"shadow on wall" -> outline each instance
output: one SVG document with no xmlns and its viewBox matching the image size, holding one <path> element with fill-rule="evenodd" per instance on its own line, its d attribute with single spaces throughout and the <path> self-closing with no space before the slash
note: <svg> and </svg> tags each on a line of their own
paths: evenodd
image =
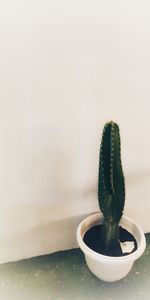
<svg viewBox="0 0 150 300">
<path fill-rule="evenodd" d="M 64 199 L 68 200 L 70 199 L 70 195 L 69 191 L 72 186 L 74 186 L 74 180 L 73 171 L 72 160 L 74 160 L 69 153 L 67 143 L 66 146 L 61 136 L 60 138 L 61 132 L 58 133 L 54 128 L 51 129 L 52 133 L 44 128 L 40 130 L 36 135 L 35 132 L 30 132 L 30 138 L 26 143 L 26 153 L 21 155 L 23 156 L 20 163 L 21 175 L 20 183 L 23 188 L 20 188 L 20 198 L 25 199 L 25 202 L 38 204 L 47 203 L 55 203 L 58 201 L 64 201 Z M 75 150 L 74 152 L 72 148 L 72 152 L 75 157 Z M 49 140 L 47 140 L 47 136 L 51 136 Z"/>
<path fill-rule="evenodd" d="M 132 218 L 143 228 L 144 232 L 150 232 L 149 223 L 147 220 L 149 220 L 149 205 L 150 201 L 149 197 L 150 193 L 150 187 L 149 183 L 150 175 L 150 169 L 146 169 L 148 170 L 137 171 L 136 173 L 129 174 L 126 179 L 126 197 L 125 214 L 130 217 Z"/>
<path fill-rule="evenodd" d="M 128 186 L 140 184 L 142 181 L 146 181 L 147 179 L 149 182 L 150 176 L 150 168 L 142 170 L 141 170 L 134 173 L 130 174 L 126 177 L 126 182 Z"/>
<path fill-rule="evenodd" d="M 66 136 L 63 136 L 61 130 L 52 128 L 49 130 L 44 128 L 40 130 L 37 135 L 33 131 L 31 141 L 28 141 L 28 147 L 26 155 L 22 160 L 25 164 L 22 168 L 22 184 L 24 188 L 20 192 L 20 198 L 25 199 L 26 203 L 37 204 L 54 204 L 59 202 L 61 206 L 67 202 L 72 202 L 72 206 L 79 204 L 79 210 L 82 206 L 81 199 L 87 199 L 87 202 L 83 202 L 85 211 L 87 203 L 96 198 L 96 184 L 95 175 L 90 169 L 88 154 L 86 158 L 80 147 L 80 139 L 76 135 L 71 144 L 69 138 L 70 134 L 66 133 Z M 47 140 L 47 136 L 51 136 L 49 140 Z M 73 214 L 71 210 L 69 214 Z M 62 217 L 61 211 L 60 216 Z M 74 198 L 76 202 L 75 205 Z"/>
<path fill-rule="evenodd" d="M 61 202 L 70 200 L 71 194 L 72 186 L 74 186 L 74 182 L 73 169 L 70 155 L 68 154 L 67 145 L 65 150 L 63 144 L 62 145 L 61 143 L 54 146 L 53 151 L 52 148 L 50 153 L 51 165 L 50 171 L 51 175 L 51 189 L 50 193 L 52 192 L 54 199 L 51 198 L 51 195 L 50 197 L 50 201 L 60 201 L 61 204 Z"/>
<path fill-rule="evenodd" d="M 48 215 L 51 211 L 51 207 L 43 207 L 39 206 L 36 211 L 34 207 L 31 211 L 31 207 L 20 207 L 18 212 L 19 220 L 16 219 L 16 223 L 20 223 L 20 215 L 22 219 L 22 224 L 29 221 L 28 228 L 25 225 L 18 229 L 18 231 L 10 232 L 12 230 L 8 230 L 7 234 L 0 236 L 1 251 L 0 256 L 0 263 L 17 260 L 50 253 L 61 250 L 69 249 L 77 247 L 76 236 L 76 230 L 79 223 L 82 220 L 87 216 L 83 215 L 63 219 L 59 220 L 54 220 L 44 221 L 44 216 L 42 221 L 38 221 L 38 225 L 36 224 L 36 220 L 41 218 L 41 213 L 43 213 L 47 219 Z M 16 215 L 16 211 L 14 211 L 14 218 Z M 36 217 L 32 218 L 35 213 Z M 31 220 L 34 220 L 32 225 Z"/>
</svg>

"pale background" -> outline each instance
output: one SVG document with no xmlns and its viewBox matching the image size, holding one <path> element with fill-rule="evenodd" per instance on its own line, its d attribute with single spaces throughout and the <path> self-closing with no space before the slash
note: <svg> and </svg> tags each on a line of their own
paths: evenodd
<svg viewBox="0 0 150 300">
<path fill-rule="evenodd" d="M 135 1 L 103 1 L 31 0 L 0 0 L 0 7 L 0 262 L 18 259 L 70 248 L 76 246 L 75 232 L 78 223 L 88 214 L 98 210 L 97 199 L 97 179 L 99 146 L 102 128 L 106 121 L 113 120 L 120 124 L 122 143 L 122 156 L 125 175 L 127 192 L 125 213 L 139 223 L 145 231 L 150 231 L 150 83 L 150 2 L 145 0 Z"/>
</svg>

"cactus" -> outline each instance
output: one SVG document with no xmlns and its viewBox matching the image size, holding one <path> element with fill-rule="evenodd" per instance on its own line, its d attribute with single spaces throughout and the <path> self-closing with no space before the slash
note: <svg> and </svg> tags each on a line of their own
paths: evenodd
<svg viewBox="0 0 150 300">
<path fill-rule="evenodd" d="M 119 223 L 122 216 L 124 207 L 125 199 L 125 184 L 123 172 L 121 162 L 120 137 L 119 128 L 117 124 L 111 121 L 111 122 L 105 124 L 103 132 L 100 150 L 99 164 L 98 185 L 98 199 L 100 208 L 104 218 L 102 226 L 101 235 L 101 240 L 106 251 L 106 252 L 115 248 L 119 243 Z"/>
</svg>

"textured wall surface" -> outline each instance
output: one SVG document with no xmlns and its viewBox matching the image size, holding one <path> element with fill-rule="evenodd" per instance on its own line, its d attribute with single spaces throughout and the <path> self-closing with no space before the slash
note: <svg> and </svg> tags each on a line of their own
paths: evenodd
<svg viewBox="0 0 150 300">
<path fill-rule="evenodd" d="M 22 258 L 50 252 L 76 246 L 75 230 L 78 223 L 85 215 L 98 209 L 96 192 L 99 148 L 100 139 L 102 128 L 105 122 L 112 119 L 120 124 L 122 140 L 122 156 L 127 188 L 126 207 L 126 214 L 134 219 L 142 226 L 145 231 L 150 231 L 149 215 L 150 209 L 150 157 L 149 153 L 150 145 L 150 101 L 150 20 L 149 16 L 150 6 L 149 1 L 103 1 L 77 1 L 8 0 L 0 2 L 0 243 L 1 247 L 0 256 L 0 262 Z"/>
</svg>

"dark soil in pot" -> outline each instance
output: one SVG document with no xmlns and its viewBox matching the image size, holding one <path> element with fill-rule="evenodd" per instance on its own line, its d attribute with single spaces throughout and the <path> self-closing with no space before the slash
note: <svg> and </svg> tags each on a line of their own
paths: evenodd
<svg viewBox="0 0 150 300">
<path fill-rule="evenodd" d="M 119 242 L 116 248 L 110 251 L 106 251 L 101 241 L 101 231 L 102 225 L 97 225 L 93 227 L 86 232 L 83 239 L 86 245 L 94 251 L 96 252 L 104 255 L 117 257 L 118 256 L 125 256 L 129 254 L 130 253 L 123 253 L 121 249 Z M 137 244 L 136 240 L 132 234 L 130 233 L 125 229 L 121 227 L 119 229 L 119 236 L 120 242 L 134 242 L 134 247 L 132 251 L 130 254 L 137 250 Z"/>
</svg>

